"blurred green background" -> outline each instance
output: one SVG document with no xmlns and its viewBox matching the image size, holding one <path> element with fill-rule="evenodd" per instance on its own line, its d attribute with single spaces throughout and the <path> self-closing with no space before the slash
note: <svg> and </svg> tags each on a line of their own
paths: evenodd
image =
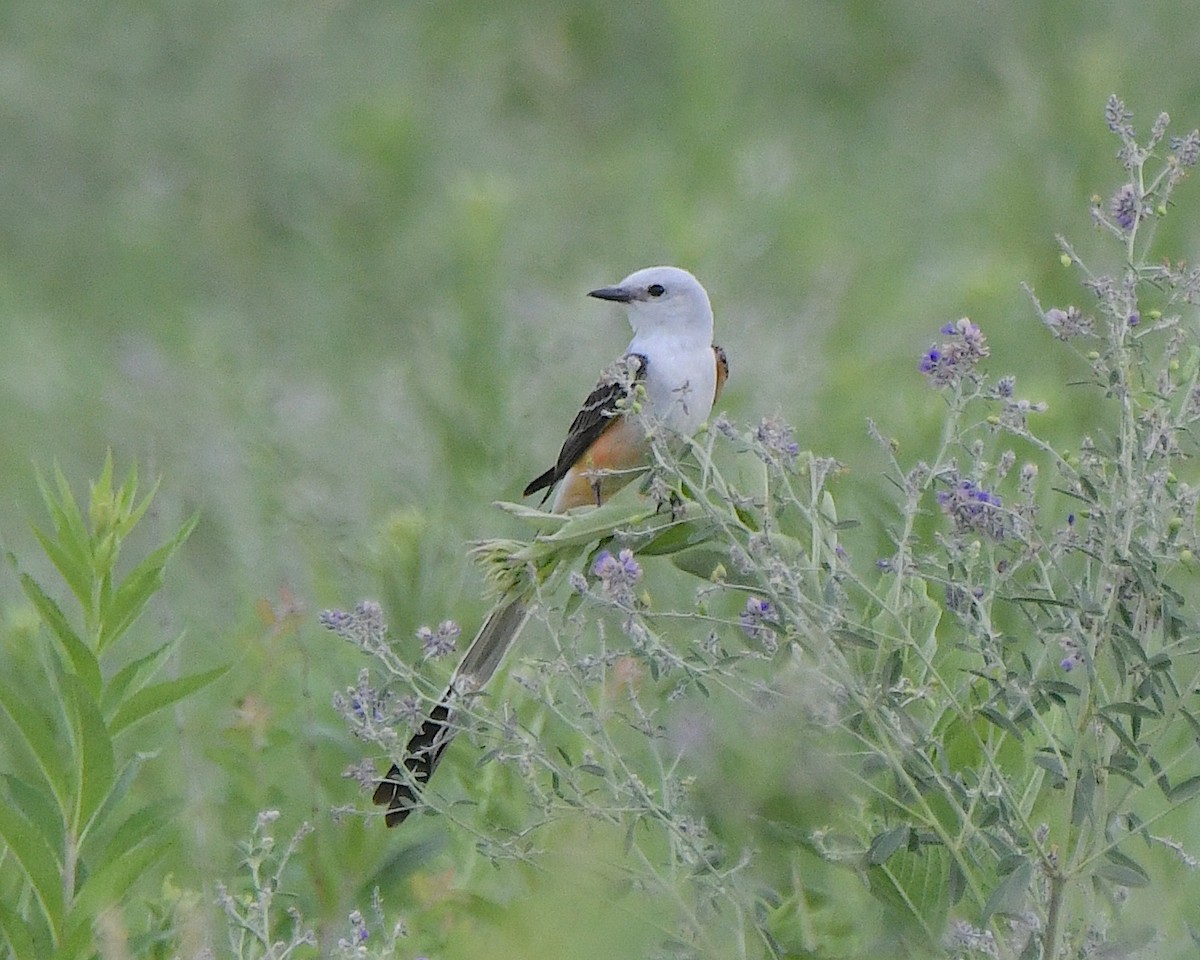
<svg viewBox="0 0 1200 960">
<path fill-rule="evenodd" d="M 147 740 L 173 742 L 149 776 L 183 803 L 190 826 L 172 863 L 184 884 L 227 874 L 257 809 L 280 806 L 286 825 L 316 821 L 306 911 L 332 923 L 363 901 L 360 886 L 390 861 L 393 879 L 453 867 L 456 840 L 430 820 L 403 836 L 355 820 L 333 825 L 327 809 L 358 797 L 341 770 L 362 754 L 329 707 L 330 693 L 351 683 L 363 660 L 315 627 L 316 610 L 378 596 L 405 645 L 417 625 L 453 616 L 471 633 L 484 606 L 466 542 L 513 530 L 489 502 L 511 498 L 551 461 L 577 403 L 629 335 L 618 313 L 583 294 L 653 262 L 687 266 L 707 285 L 734 372 L 722 404 L 736 419 L 783 413 L 804 446 L 847 463 L 840 509 L 867 522 L 865 544 L 882 528 L 880 459 L 865 436 L 869 415 L 915 459 L 942 411 L 914 368 L 942 322 L 969 314 L 990 336 L 993 372 L 1017 371 L 1023 396 L 1050 401 L 1049 434 L 1083 416 L 1062 384 L 1079 371 L 1039 326 L 1019 283 L 1027 280 L 1049 304 L 1081 298 L 1074 277 L 1058 264 L 1055 233 L 1068 233 L 1085 253 L 1099 246 L 1086 205 L 1122 182 L 1101 110 L 1110 92 L 1125 98 L 1141 133 L 1165 109 L 1181 135 L 1200 121 L 1199 26 L 1173 2 L 763 2 L 286 3 L 238 0 L 53 5 L 11 0 L 0 6 L 0 527 L 5 547 L 41 573 L 27 519 L 41 516 L 33 469 L 59 462 L 80 491 L 112 448 L 120 470 L 134 459 L 164 482 L 153 524 L 161 536 L 196 508 L 204 520 L 174 568 L 146 637 L 187 630 L 187 669 L 235 660 L 234 672 Z M 1163 252 L 1186 258 L 1199 250 L 1194 185 L 1165 225 Z M 14 576 L 0 582 L 10 619 L 22 616 Z M 393 883 L 390 902 L 403 908 L 410 886 Z"/>
</svg>

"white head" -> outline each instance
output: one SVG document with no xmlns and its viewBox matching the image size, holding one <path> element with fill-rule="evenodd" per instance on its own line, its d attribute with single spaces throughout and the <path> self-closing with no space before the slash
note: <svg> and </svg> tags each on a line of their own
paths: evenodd
<svg viewBox="0 0 1200 960">
<path fill-rule="evenodd" d="M 659 266 L 641 269 L 628 276 L 617 285 L 590 291 L 589 296 L 625 304 L 635 335 L 678 334 L 693 336 L 707 344 L 711 343 L 713 332 L 713 314 L 706 291 L 691 273 L 676 267 Z"/>
</svg>

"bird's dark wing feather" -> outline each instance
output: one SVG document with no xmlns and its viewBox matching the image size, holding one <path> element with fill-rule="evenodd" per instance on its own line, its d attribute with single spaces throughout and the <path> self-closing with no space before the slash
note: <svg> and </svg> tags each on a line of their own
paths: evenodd
<svg viewBox="0 0 1200 960">
<path fill-rule="evenodd" d="M 562 479 L 620 414 L 619 402 L 628 395 L 628 383 L 643 380 L 646 374 L 647 358 L 640 354 L 628 354 L 620 362 L 624 372 L 607 373 L 589 395 L 571 424 L 555 465 L 529 483 L 522 495 L 527 496 L 544 489 L 549 492 L 558 481 Z"/>
</svg>

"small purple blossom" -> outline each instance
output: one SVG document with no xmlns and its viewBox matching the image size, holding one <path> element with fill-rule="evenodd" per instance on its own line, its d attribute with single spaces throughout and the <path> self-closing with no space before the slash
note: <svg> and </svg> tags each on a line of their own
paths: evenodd
<svg viewBox="0 0 1200 960">
<path fill-rule="evenodd" d="M 1135 188 L 1132 183 L 1126 183 L 1116 191 L 1109 203 L 1109 210 L 1113 220 L 1122 230 L 1131 230 L 1136 224 L 1141 214 L 1141 204 Z"/>
<path fill-rule="evenodd" d="M 773 605 L 769 600 L 755 596 L 749 596 L 745 606 L 739 617 L 739 623 L 743 631 L 750 640 L 760 643 L 769 654 L 774 654 L 778 647 L 776 631 L 768 624 L 777 620 L 777 614 Z"/>
<path fill-rule="evenodd" d="M 1132 114 L 1126 107 L 1123 101 L 1114 94 L 1109 96 L 1105 109 L 1105 121 L 1111 131 L 1123 135 L 1132 136 L 1134 132 L 1131 124 Z"/>
<path fill-rule="evenodd" d="M 1070 672 L 1084 661 L 1084 655 L 1074 637 L 1065 634 L 1059 641 L 1065 655 L 1060 662 L 1060 668 L 1065 672 Z"/>
<path fill-rule="evenodd" d="M 794 468 L 799 451 L 799 446 L 795 439 L 793 429 L 778 416 L 764 418 L 756 429 L 755 438 L 760 448 L 760 456 L 765 462 L 779 464 L 789 468 Z"/>
<path fill-rule="evenodd" d="M 1200 158 L 1200 130 L 1193 130 L 1184 137 L 1172 137 L 1168 142 L 1170 148 L 1176 152 L 1178 163 L 1184 167 L 1194 166 Z"/>
<path fill-rule="evenodd" d="M 354 956 L 359 956 L 365 945 L 369 938 L 369 933 L 364 916 L 360 911 L 354 909 L 349 916 L 351 931 L 349 938 L 340 938 L 337 946 L 343 951 L 354 951 Z"/>
<path fill-rule="evenodd" d="M 985 337 L 979 327 L 966 318 L 944 324 L 940 331 L 947 339 L 939 344 L 932 345 L 919 361 L 919 371 L 928 378 L 931 385 L 938 388 L 956 384 L 973 372 L 979 361 L 988 356 L 990 352 Z"/>
<path fill-rule="evenodd" d="M 360 736 L 364 731 L 386 723 L 388 719 L 387 699 L 384 693 L 371 685 L 369 671 L 365 668 L 359 672 L 356 685 L 334 693 L 332 700 L 334 708 L 350 723 L 352 732 Z"/>
<path fill-rule="evenodd" d="M 975 533 L 987 535 L 997 540 L 1003 539 L 1008 533 L 1008 519 L 1003 510 L 1001 498 L 969 479 L 959 479 L 947 490 L 940 491 L 937 495 L 938 502 L 945 514 L 951 518 L 958 533 Z"/>
<path fill-rule="evenodd" d="M 1128 315 L 1127 322 L 1131 328 L 1139 325 L 1141 321 L 1141 316 L 1139 311 L 1135 310 Z"/>
<path fill-rule="evenodd" d="M 380 604 L 369 599 L 358 602 L 353 612 L 334 609 L 322 611 L 318 617 L 319 623 L 340 637 L 368 651 L 379 649 L 384 645 L 387 633 L 387 627 Z"/>
<path fill-rule="evenodd" d="M 421 641 L 423 656 L 430 659 L 439 659 L 453 653 L 457 645 L 456 641 L 461 633 L 461 628 L 452 620 L 443 620 L 435 630 L 427 626 L 420 627 L 416 632 L 416 637 Z"/>
<path fill-rule="evenodd" d="M 1073 305 L 1069 305 L 1065 310 L 1057 307 L 1046 310 L 1042 317 L 1043 323 L 1057 339 L 1065 341 L 1077 336 L 1090 336 L 1093 332 L 1093 322 L 1091 318 L 1084 315 L 1080 309 Z"/>
<path fill-rule="evenodd" d="M 593 565 L 592 572 L 601 582 L 603 593 L 610 599 L 621 605 L 631 605 L 634 597 L 632 588 L 642 577 L 642 570 L 630 549 L 623 549 L 614 557 L 610 551 L 604 550 L 597 555 Z"/>
</svg>

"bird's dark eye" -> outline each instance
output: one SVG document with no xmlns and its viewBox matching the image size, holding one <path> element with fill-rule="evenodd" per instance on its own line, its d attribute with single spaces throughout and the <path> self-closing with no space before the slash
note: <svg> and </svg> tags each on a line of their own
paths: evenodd
<svg viewBox="0 0 1200 960">
<path fill-rule="evenodd" d="M 649 295 L 656 298 L 661 296 L 665 293 L 665 289 L 663 285 L 655 283 L 646 288 Z"/>
</svg>

